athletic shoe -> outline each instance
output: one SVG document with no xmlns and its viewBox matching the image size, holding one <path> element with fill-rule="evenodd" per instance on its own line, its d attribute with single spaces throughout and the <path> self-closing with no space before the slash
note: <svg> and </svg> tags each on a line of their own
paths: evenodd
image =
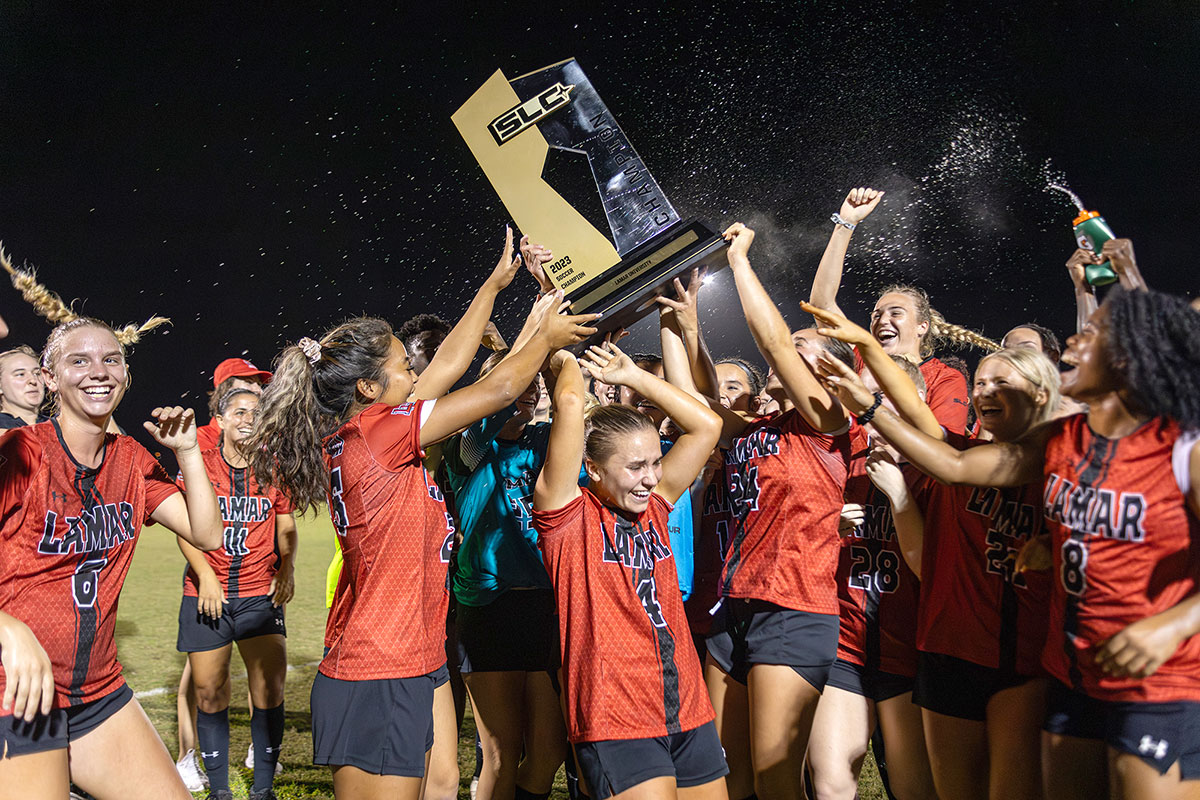
<svg viewBox="0 0 1200 800">
<path fill-rule="evenodd" d="M 176 762 L 177 769 L 185 785 L 189 792 L 197 792 L 208 788 L 209 784 L 207 776 L 200 768 L 199 758 L 194 749 L 189 749 Z"/>
<path fill-rule="evenodd" d="M 252 743 L 248 748 L 248 753 L 244 763 L 247 769 L 253 769 L 254 765 L 254 747 Z M 283 770 L 281 763 L 277 761 L 275 767 L 275 775 L 278 776 L 282 774 Z"/>
<path fill-rule="evenodd" d="M 231 790 L 214 790 L 209 792 L 206 800 L 234 800 L 234 796 Z"/>
<path fill-rule="evenodd" d="M 250 800 L 278 800 L 272 788 L 268 788 L 259 792 L 251 791 L 248 796 Z"/>
</svg>

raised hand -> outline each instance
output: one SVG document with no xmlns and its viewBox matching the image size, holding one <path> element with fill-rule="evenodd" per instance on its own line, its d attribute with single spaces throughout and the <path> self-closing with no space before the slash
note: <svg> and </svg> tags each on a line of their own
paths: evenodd
<svg viewBox="0 0 1200 800">
<path fill-rule="evenodd" d="M 812 315 L 819 324 L 818 331 L 822 336 L 838 339 L 853 345 L 863 345 L 868 344 L 873 340 L 869 331 L 850 321 L 838 312 L 817 307 L 803 300 L 800 304 L 802 310 Z"/>
<path fill-rule="evenodd" d="M 559 290 L 549 296 L 558 301 L 557 308 L 553 307 L 544 314 L 538 332 L 546 337 L 551 351 L 578 344 L 596 333 L 597 329 L 593 327 L 587 327 L 587 323 L 592 322 L 599 318 L 600 314 L 569 315 L 565 313 L 571 303 L 563 299 L 563 293 Z"/>
<path fill-rule="evenodd" d="M 664 295 L 658 295 L 655 299 L 663 308 L 668 309 L 676 314 L 676 318 L 682 327 L 698 328 L 698 295 L 707 274 L 707 268 L 692 268 L 688 286 L 684 288 L 679 278 L 675 278 L 673 282 L 676 298 L 672 299 Z"/>
<path fill-rule="evenodd" d="M 481 340 L 481 344 L 490 350 L 497 351 L 505 349 L 507 345 L 494 322 L 489 320 L 486 325 Z"/>
<path fill-rule="evenodd" d="M 505 233 L 505 244 L 501 257 L 488 281 L 493 282 L 498 290 L 502 290 L 510 284 L 519 270 L 522 260 L 520 255 L 514 255 L 513 233 L 511 227 L 506 224 Z"/>
<path fill-rule="evenodd" d="M 190 449 L 197 446 L 197 439 L 194 410 L 176 407 L 157 407 L 151 413 L 152 421 L 147 421 L 142 424 L 157 443 L 176 451 Z"/>
<path fill-rule="evenodd" d="M 546 247 L 529 241 L 529 237 L 525 234 L 520 241 L 520 250 L 527 270 L 537 282 L 541 292 L 549 293 L 554 291 L 554 286 L 546 274 L 543 265 L 553 260 L 553 253 Z"/>
<path fill-rule="evenodd" d="M 839 211 L 839 216 L 845 221 L 856 225 L 869 216 L 879 203 L 885 192 L 865 187 L 860 187 L 851 190 L 843 202 Z"/>
<path fill-rule="evenodd" d="M 736 261 L 748 263 L 748 250 L 755 236 L 755 232 L 744 224 L 740 222 L 736 222 L 727 228 L 722 235 L 724 239 L 730 243 L 728 257 L 731 265 Z"/>
<path fill-rule="evenodd" d="M 615 386 L 626 385 L 629 380 L 636 380 L 636 376 L 642 372 L 627 355 L 611 342 L 602 347 L 591 346 L 580 362 L 581 368 L 594 379 Z"/>
<path fill-rule="evenodd" d="M 865 509 L 863 505 L 859 504 L 844 504 L 840 514 L 838 531 L 840 536 L 845 537 L 851 535 L 855 529 L 865 521 Z"/>
<path fill-rule="evenodd" d="M 907 484 L 904 478 L 903 472 L 890 453 L 883 447 L 876 446 L 871 448 L 865 466 L 866 472 L 871 481 L 889 500 L 902 497 L 907 490 Z"/>
<path fill-rule="evenodd" d="M 1090 285 L 1086 282 L 1085 269 L 1087 265 L 1103 263 L 1103 259 L 1091 251 L 1080 248 L 1075 250 L 1066 263 L 1067 270 L 1077 291 L 1092 291 Z"/>
<path fill-rule="evenodd" d="M 37 714 L 48 715 L 53 708 L 55 693 L 52 665 L 44 649 L 27 625 L 17 619 L 0 613 L 0 661 L 6 676 L 5 690 L 0 705 L 0 711 L 11 713 L 14 719 L 21 719 L 31 723 Z"/>
<path fill-rule="evenodd" d="M 1117 274 L 1124 288 L 1145 290 L 1147 288 L 1136 262 L 1132 241 L 1127 238 L 1113 238 L 1104 243 L 1100 257 L 1102 261 L 1108 261 L 1113 269 Z"/>
<path fill-rule="evenodd" d="M 818 354 L 817 369 L 819 379 L 836 394 L 843 405 L 854 414 L 861 414 L 874 404 L 874 395 L 866 387 L 859 376 L 849 367 L 826 352 Z"/>
</svg>

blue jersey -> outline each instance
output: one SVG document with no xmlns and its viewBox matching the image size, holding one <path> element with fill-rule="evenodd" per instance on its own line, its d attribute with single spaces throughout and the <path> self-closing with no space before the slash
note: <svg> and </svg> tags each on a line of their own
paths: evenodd
<svg viewBox="0 0 1200 800">
<path fill-rule="evenodd" d="M 458 602 L 472 606 L 487 605 L 508 588 L 551 588 L 532 527 L 532 497 L 536 480 L 544 462 L 550 428 L 548 423 L 528 424 L 516 441 L 499 440 L 496 435 L 513 415 L 514 407 L 510 407 L 472 425 L 464 433 L 447 443 L 444 454 L 449 486 L 455 498 L 458 527 L 464 537 L 457 556 L 457 570 L 454 577 L 454 593 Z"/>
<path fill-rule="evenodd" d="M 670 545 L 673 552 L 679 587 L 684 601 L 688 600 L 692 594 L 694 571 L 694 520 L 690 486 L 674 503 L 674 507 L 668 516 L 668 530 Z M 660 439 L 664 456 L 674 444 L 670 439 Z"/>
</svg>

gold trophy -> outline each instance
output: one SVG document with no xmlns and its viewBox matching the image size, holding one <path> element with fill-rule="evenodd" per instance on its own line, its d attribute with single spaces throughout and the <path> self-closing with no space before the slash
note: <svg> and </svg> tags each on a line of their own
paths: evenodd
<svg viewBox="0 0 1200 800">
<path fill-rule="evenodd" d="M 497 70 L 451 118 L 522 233 L 553 251 L 555 260 L 544 267 L 548 279 L 567 296 L 573 314 L 601 313 L 597 338 L 618 327 L 627 327 L 656 308 L 654 296 L 669 291 L 673 279 L 680 276 L 686 285 L 692 267 L 707 266 L 711 272 L 726 265 L 724 240 L 698 220 L 682 221 L 575 60 L 570 59 L 510 80 Z M 612 238 L 596 227 L 606 222 Z"/>
</svg>

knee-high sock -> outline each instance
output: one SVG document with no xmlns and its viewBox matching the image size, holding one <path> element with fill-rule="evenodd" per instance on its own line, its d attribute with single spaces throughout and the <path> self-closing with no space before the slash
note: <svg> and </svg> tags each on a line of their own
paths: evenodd
<svg viewBox="0 0 1200 800">
<path fill-rule="evenodd" d="M 282 703 L 271 709 L 254 708 L 251 719 L 251 735 L 255 753 L 253 791 L 262 791 L 272 786 L 276 765 L 279 759 L 280 751 L 284 730 L 284 707 Z"/>
<path fill-rule="evenodd" d="M 198 709 L 197 718 L 197 738 L 210 786 L 210 791 L 228 790 L 229 786 L 228 770 L 229 758 L 229 714 L 227 709 L 211 714 Z"/>
</svg>

